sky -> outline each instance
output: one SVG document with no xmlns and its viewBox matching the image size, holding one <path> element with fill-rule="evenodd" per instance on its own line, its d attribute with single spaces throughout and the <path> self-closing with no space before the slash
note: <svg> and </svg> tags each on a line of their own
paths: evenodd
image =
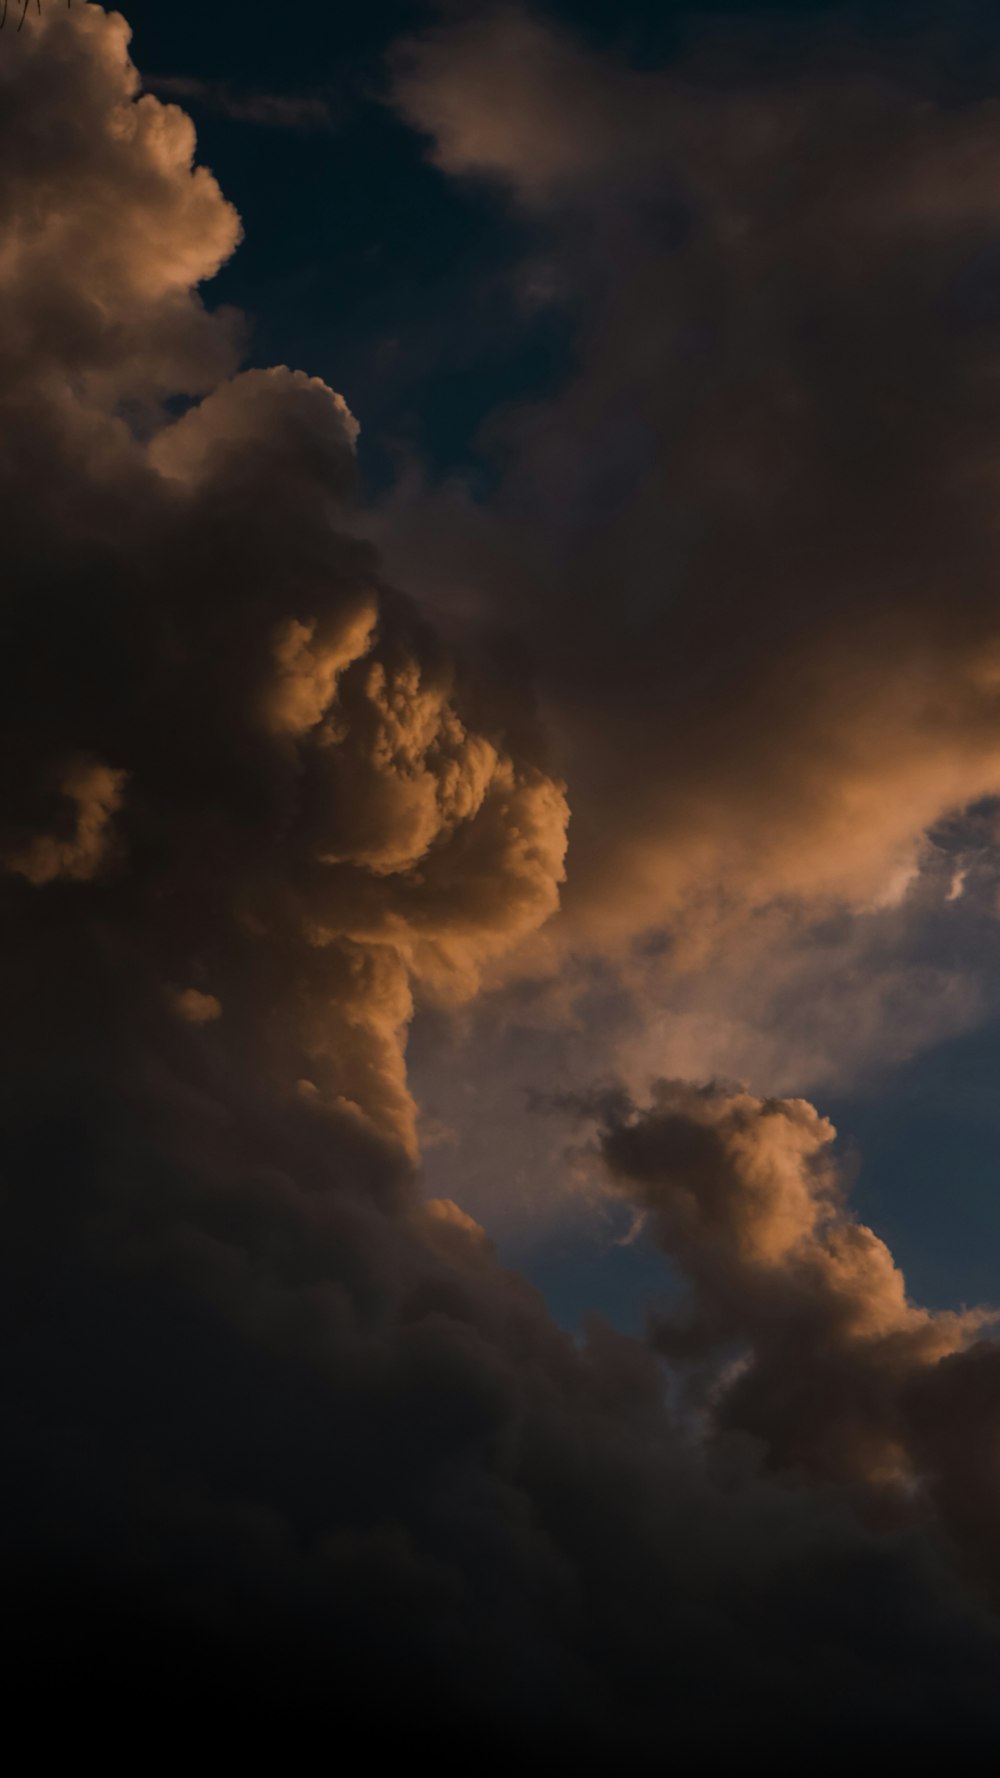
<svg viewBox="0 0 1000 1778">
<path fill-rule="evenodd" d="M 993 1744 L 1000 1599 L 1000 1191 L 1000 535 L 1000 21 L 987 5 L 374 4 L 363 9 L 131 0 L 126 13 L 47 0 L 9 10 L 0 44 L 0 493 L 4 546 L 0 783 L 4 1083 L 0 1100 L 5 1460 L 0 1519 L 19 1695 L 30 1716 L 147 1758 L 151 1723 L 223 1755 L 303 1753 L 317 1735 L 396 1759 L 431 1736 L 445 1767 L 478 1749 L 626 1770 L 678 1749 L 704 1761 L 752 1751 L 780 1771 L 856 1749 L 959 1759 Z"/>
</svg>

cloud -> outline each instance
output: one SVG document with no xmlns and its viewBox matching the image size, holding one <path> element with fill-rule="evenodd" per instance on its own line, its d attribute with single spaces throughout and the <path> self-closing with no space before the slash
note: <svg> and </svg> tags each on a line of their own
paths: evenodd
<svg viewBox="0 0 1000 1778">
<path fill-rule="evenodd" d="M 549 926 L 498 973 L 500 978 L 451 1018 L 425 1010 L 417 1017 L 407 1055 L 412 1087 L 426 1117 L 442 1120 L 455 1132 L 449 1145 L 424 1154 L 432 1191 L 455 1197 L 517 1253 L 577 1235 L 607 1249 L 609 1205 L 592 1167 L 566 1169 L 564 1154 L 573 1132 L 562 1115 L 534 1116 L 529 1109 L 613 1074 L 641 1101 L 653 1076 L 749 1081 L 762 1096 L 807 1097 L 824 1106 L 834 1094 L 849 1137 L 858 1133 L 844 1096 L 861 1106 L 867 1124 L 881 1102 L 891 1119 L 902 1070 L 922 1052 L 931 1072 L 937 1051 L 989 1024 L 999 1005 L 1000 930 L 996 855 L 979 837 L 991 818 L 961 825 L 930 852 L 917 883 L 900 907 L 804 922 L 800 911 L 775 907 L 693 955 L 682 955 L 662 931 L 624 955 L 564 955 Z M 969 858 L 966 893 L 958 907 L 945 899 L 957 858 Z M 950 1195 L 940 1203 L 942 1217 L 953 1213 Z"/>
<path fill-rule="evenodd" d="M 330 99 L 323 93 L 281 94 L 244 90 L 227 81 L 211 81 L 185 76 L 146 77 L 144 84 L 151 91 L 168 99 L 201 107 L 234 121 L 280 129 L 310 132 L 334 129 L 336 121 Z"/>
<path fill-rule="evenodd" d="M 527 230 L 526 259 L 548 264 L 576 343 L 576 369 L 555 393 L 491 417 L 479 443 L 497 454 L 499 489 L 483 504 L 460 484 L 402 484 L 372 521 L 389 561 L 408 559 L 423 597 L 443 612 L 471 612 L 516 634 L 531 654 L 574 803 L 569 879 L 560 929 L 565 948 L 626 942 L 653 927 L 709 948 L 755 910 L 781 902 L 805 914 L 892 905 L 916 878 L 933 824 L 1000 788 L 993 500 L 995 308 L 988 293 L 999 221 L 1000 128 L 991 101 L 953 102 L 864 67 L 805 60 L 768 75 L 734 44 L 724 78 L 703 56 L 664 70 L 634 70 L 516 8 L 492 8 L 407 41 L 393 56 L 396 104 L 447 176 L 498 183 Z"/>
<path fill-rule="evenodd" d="M 660 1348 L 679 1361 L 718 1359 L 736 1341 L 748 1355 L 715 1399 L 720 1422 L 760 1437 L 774 1466 L 899 1490 L 905 1500 L 920 1479 L 908 1442 L 903 1402 L 913 1378 L 968 1347 L 990 1318 L 988 1311 L 931 1313 L 910 1303 L 902 1275 L 883 1241 L 850 1215 L 832 1152 L 835 1129 L 805 1100 L 761 1100 L 746 1091 L 662 1081 L 646 1109 L 612 1098 L 599 1136 L 603 1158 L 624 1191 L 646 1213 L 658 1242 L 691 1281 L 690 1314 L 658 1323 L 655 1338 Z"/>
<path fill-rule="evenodd" d="M 95 876 L 105 862 L 109 851 L 111 823 L 121 804 L 126 774 L 96 763 L 80 762 L 68 766 L 60 776 L 59 789 L 62 797 L 72 810 L 71 824 L 65 836 L 39 832 L 7 855 L 6 869 L 35 885 L 47 884 L 60 879 L 86 881 Z"/>
<path fill-rule="evenodd" d="M 457 25 L 452 23 L 396 44 L 391 57 L 396 103 L 404 116 L 430 138 L 433 161 L 445 171 L 505 181 L 529 206 L 546 206 L 582 182 L 603 181 L 609 162 L 629 157 L 628 140 L 621 127 L 622 114 L 631 106 L 640 140 L 653 92 L 651 85 L 621 68 L 586 55 L 573 37 L 515 7 L 485 7 Z"/>
<path fill-rule="evenodd" d="M 193 165 L 196 134 L 184 112 L 139 93 L 139 78 L 128 57 L 129 28 L 118 15 L 83 6 L 72 26 L 58 17 L 36 20 L 1 67 L 3 154 L 16 156 L 21 177 L 4 180 L 0 208 L 4 244 L 0 264 L 8 311 L 0 355 L 5 400 L 62 407 L 64 425 L 74 423 L 80 438 L 92 407 L 108 410 L 115 397 L 202 392 L 236 356 L 228 317 L 207 315 L 194 288 L 217 271 L 238 244 L 240 223 L 207 169 Z M 78 42 L 88 46 L 85 62 L 67 46 Z M 48 122 L 56 114 L 63 120 L 57 133 Z"/>
<path fill-rule="evenodd" d="M 197 1025 L 207 1024 L 221 1017 L 222 1010 L 221 1005 L 217 998 L 196 988 L 190 987 L 185 989 L 172 991 L 170 998 L 175 1010 L 180 1018 Z"/>
<path fill-rule="evenodd" d="M 855 1514 L 851 1487 L 776 1482 L 737 1429 L 694 1443 L 669 1406 L 662 1354 L 593 1320 L 579 1345 L 558 1330 L 525 1280 L 503 1269 L 460 1204 L 421 1202 L 404 1046 L 415 997 L 469 995 L 486 967 L 555 912 L 563 873 L 567 796 L 544 758 L 513 738 L 352 524 L 354 421 L 326 384 L 289 369 L 239 370 L 234 319 L 208 312 L 194 290 L 234 246 L 239 226 L 210 176 L 193 167 L 189 124 L 137 87 L 122 21 L 91 7 L 47 10 L 3 73 L 19 154 L 5 157 L 0 482 L 7 560 L 0 698 L 4 855 L 34 862 L 3 873 L 0 1308 L 4 1449 L 0 1502 L 15 1697 L 29 1717 L 145 1747 L 167 1721 L 236 1752 L 315 1735 L 380 1743 L 479 1746 L 630 1762 L 695 1737 L 708 1756 L 757 1742 L 796 1760 L 807 1735 L 838 1751 L 916 1735 L 959 1752 L 981 1746 L 995 1723 L 996 1628 L 946 1565 L 932 1525 L 874 1530 Z M 929 1376 L 970 1357 L 968 1321 L 912 1311 L 887 1252 L 839 1208 L 823 1122 L 807 1106 L 778 1110 L 683 1091 L 675 1109 L 698 1190 L 678 1226 L 727 1326 L 759 1310 L 759 1274 L 779 1288 L 822 1356 L 859 1380 L 860 1353 Z M 895 1384 L 857 1407 L 850 1384 L 839 1412 L 858 1452 L 876 1443 Z M 631 1201 L 673 1229 L 659 1177 L 628 1154 Z M 757 1417 L 781 1430 L 780 1403 L 767 1391 Z M 798 1282 L 800 1262 L 820 1304 L 812 1322 Z M 178 419 L 173 395 L 201 398 Z"/>
<path fill-rule="evenodd" d="M 933 1524 L 977 1588 L 995 1603 L 1000 1599 L 1000 1551 L 994 1509 L 1000 1466 L 996 1398 L 1000 1345 L 988 1332 L 1000 1315 L 998 1310 L 930 1312 L 913 1303 L 886 1244 L 851 1215 L 832 1147 L 835 1131 L 805 1100 L 761 1100 L 742 1090 L 661 1080 L 644 1107 L 617 1092 L 592 1100 L 601 1156 L 619 1190 L 645 1214 L 658 1243 L 677 1265 L 691 1289 L 686 1309 L 653 1318 L 652 1343 L 693 1375 L 695 1396 L 714 1428 L 746 1433 L 761 1444 L 769 1467 L 817 1482 L 832 1480 L 867 1491 L 877 1516 L 915 1516 Z"/>
<path fill-rule="evenodd" d="M 342 530 L 354 495 L 356 423 L 341 398 L 318 379 L 282 368 L 233 373 L 237 324 L 204 308 L 194 289 L 234 248 L 240 225 L 209 174 L 193 165 L 194 133 L 186 116 L 139 89 L 122 21 L 87 8 L 76 21 L 42 20 L 19 62 L 7 119 L 18 140 L 18 178 L 4 194 L 10 228 L 2 269 L 10 365 L 1 396 L 17 448 L 9 466 L 10 501 L 44 458 L 46 482 L 13 522 L 13 558 L 47 587 L 33 626 L 25 603 L 12 655 L 7 718 L 25 768 L 11 795 L 9 867 L 34 883 L 96 873 L 114 817 L 122 886 L 164 981 L 197 980 L 206 956 L 223 1005 L 235 1004 L 226 978 L 244 953 L 266 977 L 283 949 L 290 1091 L 300 1076 L 386 1120 L 412 1146 L 416 1114 L 406 1090 L 403 1047 L 416 981 L 453 996 L 471 991 L 481 965 L 555 910 L 565 845 L 566 799 L 548 774 L 466 723 L 454 703 L 452 666 L 407 601 L 384 585 L 376 557 Z M 66 838 L 51 837 L 44 800 L 66 754 L 112 762 L 62 784 L 80 811 Z M 281 1014 L 262 1022 L 242 1004 L 245 1040 L 277 1049 Z M 177 419 L 162 404 L 176 394 L 204 395 Z"/>
</svg>

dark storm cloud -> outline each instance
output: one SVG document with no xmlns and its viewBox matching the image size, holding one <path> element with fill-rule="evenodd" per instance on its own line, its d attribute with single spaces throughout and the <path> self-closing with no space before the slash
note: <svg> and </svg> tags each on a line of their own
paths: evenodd
<svg viewBox="0 0 1000 1778">
<path fill-rule="evenodd" d="M 237 373 L 235 323 L 204 308 L 194 289 L 233 249 L 239 226 L 208 172 L 192 169 L 193 134 L 180 112 L 138 92 L 122 22 L 92 6 L 48 11 L 0 67 L 4 91 L 0 493 L 6 561 L 0 696 L 3 754 L 2 1357 L 5 1447 L 0 1523 L 18 1695 L 38 1723 L 110 1739 L 124 1731 L 142 1764 L 172 1726 L 201 1737 L 206 1710 L 230 1759 L 278 1725 L 287 1751 L 319 1728 L 335 1756 L 351 1730 L 411 1747 L 433 1723 L 435 1763 L 468 1763 L 470 1744 L 589 1752 L 605 1761 L 697 1742 L 701 1753 L 754 1744 L 793 1758 L 820 1728 L 825 1747 L 939 1732 L 953 1751 L 980 1741 L 994 1722 L 995 1631 L 921 1526 L 871 1531 L 834 1486 L 794 1489 L 763 1478 L 753 1442 L 733 1431 L 695 1447 L 668 1414 L 660 1356 L 595 1322 L 578 1348 L 455 1204 L 419 1200 L 403 1046 L 414 993 L 468 994 L 485 964 L 554 911 L 561 877 L 567 804 L 546 768 L 467 716 L 448 657 L 409 600 L 386 585 L 373 550 L 349 536 L 355 425 L 342 400 L 318 380 L 284 369 Z M 733 1182 L 723 1154 L 710 1199 L 724 1207 Z M 940 1412 L 928 1399 L 921 1421 L 930 1450 Z M 176 418 L 172 395 L 203 398 Z M 803 1153 L 821 1127 L 806 1110 Z"/>
</svg>

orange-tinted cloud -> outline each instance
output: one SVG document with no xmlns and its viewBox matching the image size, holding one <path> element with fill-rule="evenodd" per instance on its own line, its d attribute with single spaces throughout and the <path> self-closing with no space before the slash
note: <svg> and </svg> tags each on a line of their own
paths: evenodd
<svg viewBox="0 0 1000 1778">
<path fill-rule="evenodd" d="M 126 774 L 95 762 L 78 761 L 63 769 L 57 787 L 71 814 L 66 833 L 37 832 L 6 854 L 5 868 L 37 886 L 63 879 L 88 882 L 106 862 L 112 842 L 112 822 L 122 803 Z"/>
<path fill-rule="evenodd" d="M 6 629 L 0 664 L 2 857 L 2 933 L 0 1343 L 0 1538 L 14 1638 L 7 1678 L 32 1722 L 124 1724 L 134 1748 L 165 1721 L 258 1757 L 265 1730 L 371 1738 L 390 1716 L 407 1742 L 514 1749 L 638 1765 L 694 1734 L 707 1758 L 741 1748 L 749 1726 L 774 1755 L 912 1729 L 980 1739 L 995 1721 L 996 1632 L 940 1566 L 927 1531 L 880 1539 L 857 1522 L 844 1490 L 777 1488 L 724 1430 L 695 1448 L 668 1412 L 662 1355 L 595 1320 L 580 1343 L 560 1331 L 524 1279 L 501 1268 L 459 1204 L 420 1205 L 403 1045 L 416 993 L 467 994 L 487 964 L 554 911 L 562 877 L 567 798 L 545 760 L 489 719 L 422 614 L 352 531 L 353 421 L 332 390 L 289 369 L 238 374 L 232 320 L 209 315 L 190 290 L 233 246 L 237 223 L 209 175 L 192 170 L 189 126 L 137 89 L 121 22 L 95 7 L 49 8 L 1 68 L 19 150 L 0 159 L 12 244 L 0 267 Z M 828 1132 L 815 1113 L 684 1095 L 679 1108 L 698 1165 L 683 1251 L 735 1328 L 757 1310 L 761 1275 L 849 1384 L 842 1475 L 882 1439 L 889 1386 L 858 1407 L 862 1357 L 924 1359 L 935 1340 L 958 1362 L 967 1323 L 911 1310 L 886 1250 L 849 1221 L 823 1162 Z M 785 1423 L 770 1393 L 758 1415 L 778 1436 Z M 820 1306 L 810 1321 L 798 1285 L 800 1263 Z M 205 396 L 177 420 L 169 395 Z"/>
<path fill-rule="evenodd" d="M 975 296 L 1000 220 L 1000 129 L 991 103 L 946 104 L 868 74 L 807 69 L 769 80 L 714 74 L 710 62 L 639 73 L 521 11 L 504 6 L 441 27 L 403 46 L 395 59 L 396 103 L 449 175 L 498 181 L 531 222 L 531 252 L 576 334 L 578 364 L 559 391 L 491 422 L 504 453 L 500 494 L 481 506 L 460 486 L 402 488 L 375 522 L 388 554 L 409 557 L 427 599 L 510 625 L 529 643 L 575 810 L 563 939 L 599 947 L 663 924 L 702 938 L 776 899 L 810 912 L 891 904 L 914 878 L 932 824 L 1000 788 L 994 481 L 993 331 Z"/>
<path fill-rule="evenodd" d="M 242 1040 L 260 1041 L 261 1065 L 312 1078 L 333 1104 L 346 1096 L 412 1147 L 415 1126 L 402 1057 L 415 980 L 458 996 L 474 987 L 480 966 L 555 911 L 565 846 L 566 798 L 549 774 L 462 719 L 449 663 L 405 599 L 386 588 L 374 553 L 343 533 L 354 492 L 356 422 L 341 397 L 316 378 L 283 368 L 231 374 L 239 329 L 225 313 L 209 315 L 196 291 L 236 246 L 240 223 L 210 174 L 194 164 L 194 130 L 185 114 L 139 89 L 123 20 L 84 7 L 74 19 L 44 18 L 2 75 L 12 94 L 4 124 L 17 148 L 18 178 L 4 184 L 6 232 L 0 274 L 7 323 L 0 353 L 0 398 L 16 443 L 7 472 L 12 495 L 44 455 L 46 486 L 24 508 L 22 550 L 33 550 L 54 591 L 37 616 L 52 637 L 46 670 L 26 628 L 27 674 L 8 704 L 26 769 L 10 793 L 7 867 L 33 883 L 95 876 L 115 835 L 121 893 L 157 925 L 163 979 L 184 982 L 207 972 L 227 1008 L 236 956 L 283 952 L 281 1005 L 240 1000 Z M 67 752 L 111 761 L 62 780 L 78 814 L 63 838 L 50 834 L 42 794 Z M 85 636 L 80 634 L 70 585 L 75 572 L 93 576 Z M 178 419 L 160 409 L 162 397 L 204 394 Z M 233 793 L 244 811 L 236 824 L 222 804 Z M 297 1053 L 277 1063 L 278 1033 Z M 88 566 L 75 570 L 71 552 L 83 546 Z"/>
<path fill-rule="evenodd" d="M 331 101 L 323 93 L 295 93 L 285 94 L 243 89 L 225 81 L 207 81 L 196 77 L 172 76 L 147 79 L 146 85 L 157 94 L 179 103 L 203 107 L 228 119 L 276 129 L 303 131 L 324 131 L 335 126 L 335 118 Z"/>
</svg>

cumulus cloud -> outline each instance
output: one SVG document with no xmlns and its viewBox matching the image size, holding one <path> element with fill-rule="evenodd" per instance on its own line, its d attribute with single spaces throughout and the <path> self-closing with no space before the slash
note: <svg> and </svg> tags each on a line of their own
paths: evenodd
<svg viewBox="0 0 1000 1778">
<path fill-rule="evenodd" d="M 386 1118 L 412 1146 L 414 1119 L 401 1056 L 416 978 L 458 996 L 474 985 L 479 967 L 554 911 L 561 875 L 567 807 L 560 787 L 531 761 L 512 758 L 501 734 L 478 735 L 454 704 L 452 667 L 410 606 L 384 586 L 375 555 L 343 533 L 354 488 L 356 423 L 342 399 L 319 380 L 284 368 L 233 373 L 234 322 L 204 309 L 194 287 L 232 251 L 240 225 L 208 171 L 193 164 L 194 132 L 183 112 L 139 91 L 122 20 L 85 7 L 75 21 L 43 19 L 16 63 L 4 60 L 19 178 L 5 183 L 8 229 L 1 276 L 8 319 L 3 399 L 16 445 L 7 482 L 14 509 L 19 478 L 44 453 L 47 485 L 13 520 L 14 555 L 45 589 L 32 629 L 27 589 L 10 659 L 9 722 L 26 762 L 10 800 L 9 868 L 33 883 L 94 876 L 114 834 L 126 897 L 167 980 L 196 979 L 207 962 L 224 1004 L 238 955 L 285 953 L 285 1012 L 297 1032 L 293 1073 Z M 73 770 L 60 786 L 78 812 L 65 837 L 50 832 L 44 794 L 67 749 L 111 764 Z M 242 1006 L 245 1038 L 275 1050 L 270 1021 Z M 205 392 L 177 419 L 157 405 L 167 396 Z"/>
<path fill-rule="evenodd" d="M 892 1470 L 898 1371 L 918 1385 L 972 1359 L 972 1321 L 912 1309 L 888 1253 L 842 1209 L 817 1114 L 678 1089 L 649 1127 L 679 1142 L 667 1184 L 641 1148 L 644 1120 L 619 1110 L 607 1125 L 607 1157 L 699 1281 L 717 1325 L 766 1349 L 769 1292 L 810 1344 L 850 1455 L 828 1460 L 819 1414 L 801 1452 L 788 1446 L 780 1340 L 767 1347 L 763 1396 L 695 1448 L 669 1412 L 662 1352 L 593 1321 L 579 1345 L 564 1335 L 457 1202 L 420 1202 L 404 1041 L 416 996 L 454 997 L 556 909 L 563 869 L 567 796 L 543 760 L 488 723 L 423 614 L 351 530 L 354 422 L 332 389 L 292 370 L 239 371 L 232 318 L 209 313 L 192 289 L 230 252 L 239 230 L 178 112 L 139 92 L 122 21 L 90 6 L 47 10 L 2 73 L 18 154 L 5 156 L 0 492 L 9 552 L 0 671 L 4 931 L 0 1365 L 6 1447 L 0 1502 L 16 1693 L 32 1714 L 141 1745 L 179 1714 L 187 1743 L 208 1706 L 231 1758 L 272 1728 L 289 1733 L 416 1737 L 489 1731 L 491 1743 L 630 1761 L 692 1736 L 709 1756 L 756 1740 L 799 1759 L 804 1735 L 843 1749 L 912 1733 L 980 1746 L 995 1719 L 996 1628 L 945 1565 L 933 1525 L 865 1526 L 840 1482 Z M 767 1476 L 744 1438 L 745 1424 L 816 1473 L 811 1491 Z M 943 1415 L 932 1393 L 910 1409 L 927 1472 Z M 202 397 L 178 419 L 168 396 Z"/>
<path fill-rule="evenodd" d="M 194 165 L 195 135 L 191 120 L 178 108 L 139 94 L 139 77 L 128 57 L 129 30 L 122 17 L 82 5 L 72 27 L 52 18 L 38 20 L 0 64 L 4 157 L 16 157 L 21 177 L 4 179 L 0 210 L 3 238 L 0 266 L 8 314 L 3 336 L 0 373 L 9 400 L 21 388 L 30 402 L 61 402 L 65 417 L 82 419 L 93 400 L 106 407 L 114 397 L 199 391 L 211 386 L 234 355 L 231 324 L 208 315 L 193 290 L 225 262 L 239 239 L 240 223 L 208 169 Z M 88 45 L 85 64 L 76 49 L 79 43 Z"/>
<path fill-rule="evenodd" d="M 171 990 L 170 999 L 179 1017 L 193 1024 L 204 1024 L 209 1023 L 221 1017 L 222 1009 L 217 997 L 192 987 L 181 990 Z"/>
<path fill-rule="evenodd" d="M 656 1238 L 692 1284 L 690 1314 L 658 1323 L 654 1339 L 662 1351 L 685 1363 L 719 1357 L 736 1343 L 745 1354 L 714 1404 L 721 1423 L 744 1429 L 763 1441 L 774 1466 L 900 1490 L 905 1499 L 918 1481 L 907 1433 L 904 1404 L 912 1379 L 967 1348 L 990 1318 L 989 1311 L 929 1312 L 910 1302 L 902 1275 L 879 1236 L 850 1215 L 832 1151 L 835 1129 L 805 1100 L 762 1100 L 745 1091 L 661 1081 L 646 1108 L 612 1097 L 601 1135 L 601 1152 L 615 1179 L 649 1218 Z"/>
<path fill-rule="evenodd" d="M 395 98 L 403 114 L 429 137 L 433 159 L 446 171 L 495 179 L 512 185 L 520 201 L 543 207 L 583 182 L 601 181 L 611 163 L 627 159 L 641 138 L 655 89 L 620 66 L 598 63 L 579 48 L 573 38 L 515 7 L 481 9 L 462 21 L 396 44 L 392 57 Z M 631 138 L 620 127 L 627 106 L 638 128 Z"/>
<path fill-rule="evenodd" d="M 332 129 L 335 121 L 330 99 L 321 93 L 284 94 L 246 90 L 226 81 L 210 81 L 188 76 L 163 76 L 147 79 L 145 83 L 152 91 L 169 99 L 200 106 L 231 120 L 280 129 L 312 132 Z"/>
</svg>

